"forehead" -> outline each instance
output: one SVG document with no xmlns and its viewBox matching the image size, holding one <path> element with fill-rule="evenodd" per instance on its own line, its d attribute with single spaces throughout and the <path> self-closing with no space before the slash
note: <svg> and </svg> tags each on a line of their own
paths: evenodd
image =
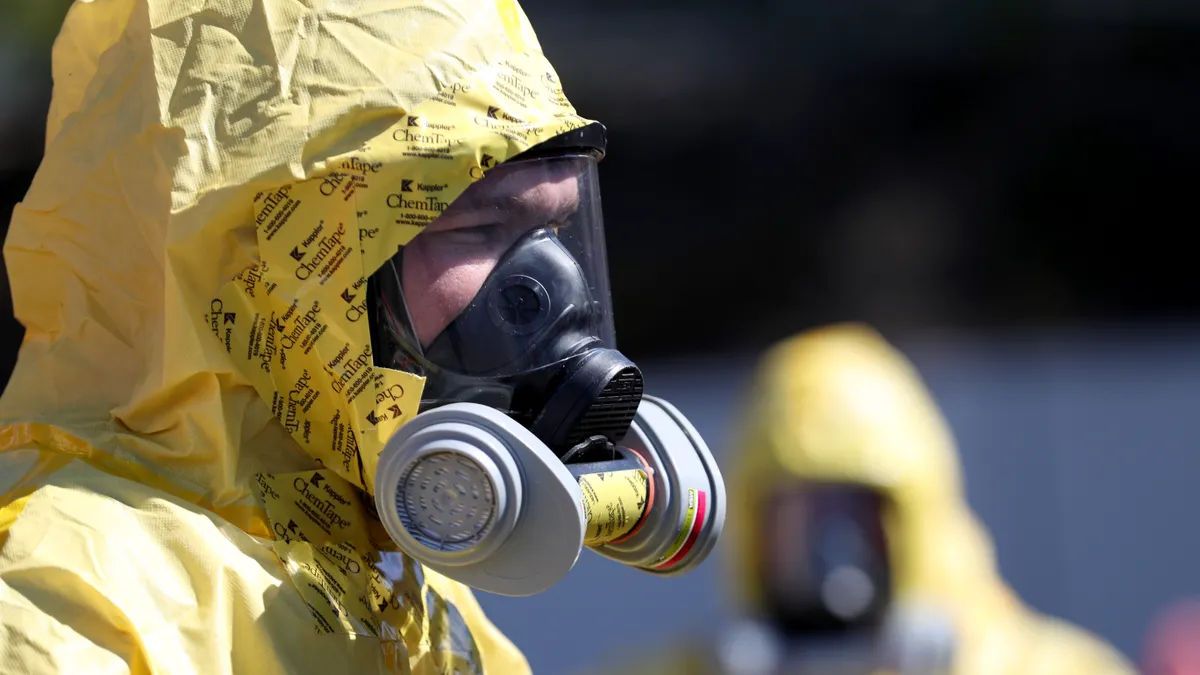
<svg viewBox="0 0 1200 675">
<path fill-rule="evenodd" d="M 482 179 L 471 185 L 430 227 L 440 229 L 457 225 L 464 217 L 485 212 L 497 212 L 509 219 L 527 216 L 552 217 L 569 213 L 578 206 L 580 191 L 579 178 L 586 166 L 582 158 L 563 158 L 530 160 L 501 165 L 492 170 Z"/>
<path fill-rule="evenodd" d="M 546 184 L 576 184 L 578 176 L 584 168 L 583 158 L 565 156 L 553 158 L 526 160 L 503 164 L 489 171 L 486 176 L 473 184 L 465 191 L 458 201 L 468 202 L 485 200 L 497 196 L 521 194 Z"/>
</svg>

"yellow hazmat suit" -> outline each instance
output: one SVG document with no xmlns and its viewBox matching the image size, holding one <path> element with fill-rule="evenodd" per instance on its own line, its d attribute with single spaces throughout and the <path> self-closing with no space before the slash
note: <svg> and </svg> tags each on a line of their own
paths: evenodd
<svg viewBox="0 0 1200 675">
<path fill-rule="evenodd" d="M 773 348 L 760 362 L 731 455 L 730 524 L 724 544 L 740 610 L 754 616 L 762 604 L 757 541 L 767 496 L 797 480 L 869 486 L 888 496 L 891 504 L 886 523 L 897 601 L 932 603 L 950 615 L 956 635 L 954 675 L 1115 675 L 1135 672 L 1122 656 L 1087 632 L 1027 609 L 999 577 L 988 535 L 966 504 L 957 453 L 951 433 L 912 365 L 877 333 L 861 325 L 836 325 L 804 333 Z M 709 651 L 687 644 L 676 654 L 658 654 L 634 668 L 622 668 L 613 672 L 693 673 L 712 672 L 703 655 Z"/>
<path fill-rule="evenodd" d="M 510 0 L 82 0 L 72 7 L 53 50 L 54 87 L 43 164 L 12 222 L 5 250 L 17 317 L 28 330 L 0 411 L 0 673 L 527 673 L 525 658 L 484 617 L 470 590 L 422 568 L 392 549 L 370 512 L 369 490 L 382 440 L 417 411 L 423 379 L 373 365 L 365 311 L 365 279 L 485 171 L 541 141 L 586 124 L 569 104 L 522 10 Z"/>
</svg>

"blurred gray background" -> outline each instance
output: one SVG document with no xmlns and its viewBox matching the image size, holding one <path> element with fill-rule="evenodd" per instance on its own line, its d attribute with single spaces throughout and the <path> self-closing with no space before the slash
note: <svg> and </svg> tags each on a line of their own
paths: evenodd
<svg viewBox="0 0 1200 675">
<path fill-rule="evenodd" d="M 1195 221 L 1195 178 L 1200 175 L 1200 4 L 1178 0 L 993 0 L 886 3 L 869 0 L 693 0 L 529 0 L 523 3 L 578 110 L 610 127 L 610 152 L 600 170 L 621 349 L 645 365 L 649 390 L 678 404 L 722 456 L 732 450 L 726 424 L 752 360 L 766 345 L 805 328 L 844 319 L 866 320 L 910 353 L 926 376 L 960 439 L 971 502 L 995 535 L 1002 571 L 1027 602 L 1098 632 L 1135 658 L 1151 617 L 1169 601 L 1200 593 L 1197 480 L 1200 476 L 1200 292 L 1189 232 Z M 523 599 L 481 597 L 491 617 L 523 648 L 538 673 L 559 673 L 709 626 L 721 618 L 724 587 L 719 554 L 690 576 L 662 581 L 585 553 L 567 581 L 544 595 Z M 0 222 L 24 193 L 38 164 L 49 89 L 49 47 L 68 3 L 63 0 L 7 0 L 0 9 Z M 0 292 L 0 376 L 6 377 L 22 335 L 11 315 L 6 277 Z"/>
</svg>

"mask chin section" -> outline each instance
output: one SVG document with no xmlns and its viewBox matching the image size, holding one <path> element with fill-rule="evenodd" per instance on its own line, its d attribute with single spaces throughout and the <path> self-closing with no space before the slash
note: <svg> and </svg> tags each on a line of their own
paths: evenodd
<svg viewBox="0 0 1200 675">
<path fill-rule="evenodd" d="M 618 351 L 609 349 L 596 349 L 579 356 L 569 362 L 559 383 L 532 424 L 531 431 L 566 462 L 568 453 L 577 454 L 584 447 L 594 447 L 594 442 L 584 442 L 599 436 L 615 444 L 623 438 L 636 414 L 643 395 L 643 376 L 636 365 Z"/>
</svg>

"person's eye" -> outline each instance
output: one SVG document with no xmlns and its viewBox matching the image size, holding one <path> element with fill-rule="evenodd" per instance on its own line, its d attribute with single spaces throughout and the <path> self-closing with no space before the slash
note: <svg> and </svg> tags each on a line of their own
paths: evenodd
<svg viewBox="0 0 1200 675">
<path fill-rule="evenodd" d="M 449 244 L 461 246 L 485 246 L 494 242 L 500 235 L 500 224 L 484 224 L 468 227 L 456 228 L 436 233 L 439 239 Z"/>
</svg>

